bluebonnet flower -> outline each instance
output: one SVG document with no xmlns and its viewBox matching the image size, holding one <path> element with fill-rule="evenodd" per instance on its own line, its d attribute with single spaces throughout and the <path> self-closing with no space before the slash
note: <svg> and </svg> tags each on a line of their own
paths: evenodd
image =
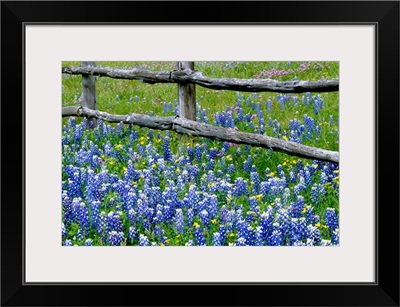
<svg viewBox="0 0 400 307">
<path fill-rule="evenodd" d="M 256 208 L 258 204 L 257 199 L 257 197 L 255 196 L 251 196 L 250 198 L 249 196 L 249 201 L 250 211 L 252 211 L 256 212 L 257 209 Z"/>
<path fill-rule="evenodd" d="M 271 235 L 272 230 L 273 218 L 273 210 L 271 206 L 268 206 L 266 210 L 266 211 L 261 214 L 260 224 L 262 236 L 262 239 L 266 239 L 267 237 Z"/>
<path fill-rule="evenodd" d="M 120 246 L 122 243 L 124 239 L 124 234 L 123 232 L 111 231 L 108 234 L 108 241 L 107 239 L 108 244 L 115 246 Z"/>
<path fill-rule="evenodd" d="M 122 222 L 120 217 L 119 214 L 114 214 L 116 213 L 112 211 L 108 213 L 108 214 L 106 217 L 107 228 L 109 232 L 112 231 L 118 232 L 122 232 L 123 228 Z"/>
<path fill-rule="evenodd" d="M 187 221 L 188 225 L 192 225 L 193 223 L 194 218 L 195 216 L 195 212 L 193 208 L 188 208 L 187 213 Z"/>
<path fill-rule="evenodd" d="M 194 157 L 194 151 L 192 147 L 188 147 L 187 149 L 188 157 L 189 155 L 189 160 L 192 161 Z"/>
<path fill-rule="evenodd" d="M 314 209 L 312 206 L 307 206 L 305 207 L 306 211 L 306 223 L 314 225 L 320 222 L 320 220 L 319 216 L 315 214 Z"/>
<path fill-rule="evenodd" d="M 66 239 L 63 243 L 64 246 L 73 246 L 72 241 L 70 239 Z"/>
<path fill-rule="evenodd" d="M 244 120 L 243 110 L 240 106 L 238 109 L 237 107 L 237 114 L 238 112 L 237 118 L 237 122 L 243 122 Z"/>
<path fill-rule="evenodd" d="M 298 218 L 302 216 L 303 211 L 305 204 L 304 197 L 300 195 L 296 197 L 298 198 L 297 199 L 296 202 L 291 204 L 288 210 L 289 213 L 291 217 Z"/>
<path fill-rule="evenodd" d="M 213 232 L 213 245 L 216 246 L 220 246 L 222 245 L 221 234 L 219 232 L 215 232 L 214 234 Z"/>
<path fill-rule="evenodd" d="M 307 225 L 307 245 L 311 245 L 313 246 L 320 245 L 321 241 L 321 235 L 319 230 L 318 227 L 311 225 Z"/>
<path fill-rule="evenodd" d="M 313 118 L 306 115 L 305 114 L 303 118 L 305 126 L 306 127 L 308 132 L 311 134 L 313 133 L 314 129 L 314 120 Z"/>
<path fill-rule="evenodd" d="M 263 197 L 263 198 L 265 201 L 269 192 L 270 187 L 270 183 L 267 181 L 263 181 L 265 182 L 261 182 L 260 187 L 260 193 Z"/>
<path fill-rule="evenodd" d="M 215 159 L 217 157 L 218 151 L 216 148 L 213 148 L 209 149 L 209 158 L 211 159 Z"/>
<path fill-rule="evenodd" d="M 205 238 L 203 232 L 203 231 L 200 226 L 196 226 L 195 229 L 194 236 L 195 234 L 196 245 L 201 246 L 205 246 L 206 244 Z"/>
<path fill-rule="evenodd" d="M 208 213 L 206 209 L 203 209 L 199 214 L 200 219 L 205 227 L 208 229 L 210 228 L 210 218 Z"/>
<path fill-rule="evenodd" d="M 281 246 L 283 242 L 282 235 L 281 231 L 277 229 L 275 231 L 274 229 L 272 233 L 268 238 L 268 245 L 271 246 Z"/>
<path fill-rule="evenodd" d="M 238 237 L 240 238 L 244 238 L 244 243 L 247 245 L 252 245 L 253 240 L 254 238 L 253 229 L 252 229 L 247 221 L 241 219 L 237 221 Z"/>
<path fill-rule="evenodd" d="M 320 109 L 323 109 L 323 102 L 322 98 L 318 95 L 316 95 L 314 99 L 314 111 L 315 115 L 318 115 Z"/>
<path fill-rule="evenodd" d="M 232 115 L 232 113 L 231 112 L 227 112 L 226 119 L 226 123 L 225 127 L 229 128 L 233 128 L 234 126 L 234 121 Z"/>
<path fill-rule="evenodd" d="M 150 244 L 148 237 L 142 234 L 140 234 L 139 237 L 139 246 L 149 246 Z"/>
<path fill-rule="evenodd" d="M 67 236 L 68 232 L 66 230 L 64 223 L 62 223 L 62 230 L 61 234 L 62 232 L 62 237 L 63 237 Z"/>
<path fill-rule="evenodd" d="M 225 205 L 223 205 L 220 210 L 220 217 L 222 221 L 223 224 L 224 222 L 224 224 L 229 222 L 230 220 L 230 218 L 229 211 Z"/>
<path fill-rule="evenodd" d="M 307 238 L 307 228 L 305 218 L 292 218 L 291 220 L 290 233 L 290 239 L 292 244 L 297 241 L 301 241 Z"/>
<path fill-rule="evenodd" d="M 242 237 L 239 237 L 237 240 L 236 245 L 239 246 L 246 246 L 246 239 Z"/>
<path fill-rule="evenodd" d="M 93 240 L 91 239 L 86 239 L 85 244 L 84 242 L 84 246 L 92 246 L 93 244 Z"/>
<path fill-rule="evenodd" d="M 196 144 L 195 147 L 195 156 L 197 161 L 201 161 L 202 153 L 202 152 L 201 148 L 199 144 Z"/>
<path fill-rule="evenodd" d="M 333 115 L 330 115 L 329 118 L 329 125 L 332 126 L 333 126 Z"/>
<path fill-rule="evenodd" d="M 331 239 L 332 245 L 339 245 L 339 230 L 338 228 L 334 230 L 332 234 L 332 241 Z"/>
<path fill-rule="evenodd" d="M 168 205 L 164 205 L 163 208 L 163 215 L 165 220 L 167 221 L 171 220 L 173 216 L 173 212 L 174 212 L 172 207 Z M 169 201 L 168 199 L 167 203 L 171 203 L 170 199 Z"/>
<path fill-rule="evenodd" d="M 264 236 L 262 232 L 262 228 L 261 226 L 257 226 L 255 230 L 255 238 L 254 245 L 257 246 L 261 246 L 265 245 L 265 241 Z"/>
<path fill-rule="evenodd" d="M 246 181 L 242 180 L 244 179 L 240 177 L 236 179 L 234 184 L 235 186 L 233 193 L 234 196 L 238 197 L 244 195 L 248 195 L 247 185 Z"/>
<path fill-rule="evenodd" d="M 253 171 L 253 172 L 250 173 L 250 180 L 252 184 L 252 193 L 254 194 L 258 194 L 260 189 L 260 177 L 258 173 Z"/>
<path fill-rule="evenodd" d="M 268 112 L 271 112 L 272 102 L 269 98 L 266 103 L 266 105 Z"/>
<path fill-rule="evenodd" d="M 178 233 L 183 234 L 184 232 L 184 217 L 182 209 L 176 209 L 175 217 L 175 221 L 176 229 Z"/>
<path fill-rule="evenodd" d="M 90 216 L 92 224 L 92 226 L 96 229 L 98 229 L 100 222 L 100 207 L 101 203 L 98 201 L 93 201 L 90 206 L 91 211 Z"/>
<path fill-rule="evenodd" d="M 338 228 L 338 216 L 337 216 L 334 208 L 327 208 L 325 214 L 325 221 L 330 230 L 333 231 L 337 228 Z"/>
<path fill-rule="evenodd" d="M 154 234 L 156 238 L 161 239 L 163 237 L 164 233 L 165 232 L 161 226 L 157 225 L 154 228 Z"/>
<path fill-rule="evenodd" d="M 81 192 L 82 182 L 81 177 L 79 171 L 75 171 L 71 177 L 72 178 L 68 179 L 68 196 L 71 198 L 78 197 L 82 197 L 82 190 Z"/>
<path fill-rule="evenodd" d="M 249 155 L 247 159 L 244 163 L 243 166 L 243 170 L 247 172 L 249 172 L 251 170 L 252 164 L 252 157 Z"/>
<path fill-rule="evenodd" d="M 213 194 L 208 197 L 208 206 L 207 210 L 210 216 L 210 219 L 213 219 L 217 217 L 218 211 L 219 209 L 217 196 L 214 194 Z"/>
<path fill-rule="evenodd" d="M 279 230 L 281 231 L 282 237 L 285 237 L 290 233 L 291 229 L 291 218 L 290 218 L 287 210 L 285 209 L 278 209 L 275 216 L 275 220 L 279 225 Z"/>
<path fill-rule="evenodd" d="M 138 133 L 137 131 L 133 131 L 130 135 L 130 141 L 129 146 L 133 146 L 132 145 L 138 138 Z"/>
<path fill-rule="evenodd" d="M 250 223 L 255 221 L 256 219 L 256 212 L 252 211 L 248 211 L 246 214 L 246 222 Z"/>
<path fill-rule="evenodd" d="M 165 161 L 171 161 L 172 157 L 172 154 L 169 146 L 170 142 L 170 138 L 166 137 L 164 140 L 163 149 L 164 153 L 164 157 Z"/>
<path fill-rule="evenodd" d="M 128 239 L 131 243 L 132 245 L 133 241 L 133 240 L 137 238 L 137 232 L 135 227 L 133 226 L 131 226 L 128 231 Z"/>
<path fill-rule="evenodd" d="M 230 164 L 227 169 L 227 172 L 230 173 L 234 173 L 235 172 L 235 168 L 234 164 Z"/>
</svg>

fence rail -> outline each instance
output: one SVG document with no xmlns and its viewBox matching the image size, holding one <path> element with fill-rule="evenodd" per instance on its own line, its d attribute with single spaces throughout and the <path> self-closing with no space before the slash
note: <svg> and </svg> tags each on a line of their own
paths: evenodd
<svg viewBox="0 0 400 307">
<path fill-rule="evenodd" d="M 212 125 L 196 122 L 196 97 L 195 85 L 197 85 L 216 90 L 230 90 L 246 92 L 269 92 L 292 93 L 315 92 L 331 92 L 339 90 L 339 80 L 309 81 L 287 81 L 283 82 L 267 79 L 208 78 L 203 73 L 194 71 L 194 62 L 177 62 L 177 70 L 156 72 L 138 69 L 115 69 L 95 66 L 95 62 L 82 62 L 81 67 L 62 67 L 62 73 L 77 75 L 82 75 L 83 90 L 82 95 L 82 106 L 63 107 L 62 112 L 62 117 L 73 116 L 86 117 L 95 124 L 97 118 L 112 123 L 119 123 L 130 124 L 153 129 L 166 130 L 171 130 L 181 134 L 186 134 L 235 143 L 261 147 L 299 157 L 339 163 L 339 152 L 312 147 L 259 134 L 243 132 L 228 128 L 217 127 Z M 119 79 L 138 80 L 148 84 L 163 83 L 176 83 L 178 87 L 178 94 L 180 117 L 154 117 L 133 113 L 126 115 L 119 115 L 98 111 L 97 106 L 95 80 L 94 76 L 102 76 Z"/>
<path fill-rule="evenodd" d="M 102 76 L 119 79 L 138 80 L 142 82 L 151 84 L 160 83 L 175 83 L 182 84 L 189 83 L 215 90 L 227 90 L 247 92 L 267 92 L 290 93 L 319 92 L 333 92 L 339 90 L 339 80 L 302 81 L 298 80 L 286 81 L 279 81 L 268 79 L 248 79 L 226 78 L 210 78 L 206 76 L 201 72 L 189 69 L 157 72 L 139 69 L 117 69 L 102 67 L 94 67 L 90 66 L 80 67 L 62 67 L 62 73 L 76 75 L 87 75 Z"/>
<path fill-rule="evenodd" d="M 339 163 L 339 153 L 337 152 L 308 146 L 267 136 L 264 135 L 237 131 L 230 128 L 223 128 L 178 117 L 155 117 L 139 114 L 118 115 L 89 109 L 85 107 L 77 106 L 65 107 L 62 110 L 62 117 L 72 116 L 76 116 L 101 119 L 111 123 L 119 123 L 130 124 L 153 129 L 166 130 L 171 130 L 181 134 L 188 134 L 194 136 L 198 136 L 230 142 L 238 144 L 245 144 L 269 149 L 304 158 L 321 160 Z"/>
</svg>

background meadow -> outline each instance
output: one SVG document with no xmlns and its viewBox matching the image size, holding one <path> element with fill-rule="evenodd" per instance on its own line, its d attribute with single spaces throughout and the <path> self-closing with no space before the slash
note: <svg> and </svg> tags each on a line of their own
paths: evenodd
<svg viewBox="0 0 400 307">
<path fill-rule="evenodd" d="M 62 129 L 62 245 L 152 245 L 157 246 L 198 245 L 265 245 L 269 246 L 294 245 L 339 245 L 339 166 L 334 163 L 303 159 L 260 148 L 161 131 L 120 124 L 110 124 L 100 121 L 97 128 L 88 129 L 88 122 L 81 118 L 64 118 Z M 208 124 L 276 137 L 284 140 L 335 151 L 339 151 L 339 92 L 293 94 L 271 93 L 249 93 L 230 91 L 216 91 L 196 86 L 197 120 Z M 176 116 L 178 112 L 176 84 L 146 84 L 136 81 L 98 77 L 96 83 L 98 110 L 116 114 L 140 113 L 155 116 Z M 218 78 L 268 78 L 276 80 L 318 80 L 339 78 L 339 62 L 195 62 L 195 70 L 203 71 L 206 76 Z M 79 105 L 82 87 L 82 77 L 64 74 L 62 80 L 62 106 Z M 97 66 L 129 69 L 135 67 L 155 71 L 175 69 L 176 62 L 96 62 Z M 63 62 L 63 66 L 79 66 L 80 62 Z"/>
</svg>

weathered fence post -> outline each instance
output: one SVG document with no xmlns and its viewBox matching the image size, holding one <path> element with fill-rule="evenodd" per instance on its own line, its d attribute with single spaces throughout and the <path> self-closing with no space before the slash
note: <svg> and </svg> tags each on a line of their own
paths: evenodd
<svg viewBox="0 0 400 307">
<path fill-rule="evenodd" d="M 96 77 L 92 75 L 82 75 L 82 97 L 81 95 L 82 106 L 93 110 L 97 110 L 96 89 Z M 88 122 L 89 127 L 93 126 L 94 127 L 98 126 L 97 125 L 97 119 L 95 118 L 90 118 L 89 117 Z M 96 67 L 95 62 L 81 62 L 81 67 L 91 66 Z"/>
<path fill-rule="evenodd" d="M 182 118 L 188 119 L 196 121 L 196 99 L 195 84 L 184 84 L 178 83 L 178 90 L 179 112 L 179 116 Z M 177 62 L 177 70 L 183 70 L 187 69 L 194 70 L 194 62 Z"/>
</svg>

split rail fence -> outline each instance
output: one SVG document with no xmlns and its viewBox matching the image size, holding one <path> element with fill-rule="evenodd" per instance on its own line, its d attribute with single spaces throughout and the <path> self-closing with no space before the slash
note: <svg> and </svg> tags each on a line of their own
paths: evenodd
<svg viewBox="0 0 400 307">
<path fill-rule="evenodd" d="M 230 128 L 224 128 L 202 123 L 196 121 L 196 85 L 215 90 L 227 90 L 247 92 L 267 92 L 290 93 L 319 92 L 331 92 L 339 90 L 339 80 L 313 81 L 286 81 L 282 82 L 268 79 L 209 78 L 202 73 L 194 70 L 194 62 L 177 62 L 176 70 L 156 72 L 139 69 L 115 69 L 95 66 L 95 62 L 82 62 L 80 67 L 62 67 L 62 74 L 82 75 L 82 106 L 62 107 L 62 117 L 72 116 L 87 117 L 95 126 L 98 118 L 111 123 L 119 123 L 130 124 L 153 129 L 166 130 L 171 130 L 181 134 L 186 134 L 235 143 L 261 147 L 299 157 L 339 163 L 339 152 L 304 145 L 264 135 L 237 131 Z M 96 88 L 96 81 L 95 76 L 100 76 L 121 79 L 137 80 L 148 84 L 163 83 L 176 83 L 178 87 L 179 117 L 156 117 L 133 113 L 125 115 L 119 115 L 102 112 L 97 109 Z"/>
</svg>

